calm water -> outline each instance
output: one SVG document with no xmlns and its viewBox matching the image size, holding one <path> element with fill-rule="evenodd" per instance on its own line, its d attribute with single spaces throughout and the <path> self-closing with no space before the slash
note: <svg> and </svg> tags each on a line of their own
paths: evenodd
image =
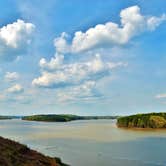
<svg viewBox="0 0 166 166">
<path fill-rule="evenodd" d="M 61 157 L 63 161 L 74 166 L 161 166 L 166 166 L 166 130 L 149 130 L 145 131 L 141 130 L 132 130 L 120 129 L 115 126 L 115 121 L 109 120 L 100 120 L 80 121 L 76 121 L 64 123 L 31 122 L 18 120 L 0 120 L 0 135 L 9 138 L 13 139 L 22 143 L 26 144 L 30 147 L 48 155 Z"/>
</svg>

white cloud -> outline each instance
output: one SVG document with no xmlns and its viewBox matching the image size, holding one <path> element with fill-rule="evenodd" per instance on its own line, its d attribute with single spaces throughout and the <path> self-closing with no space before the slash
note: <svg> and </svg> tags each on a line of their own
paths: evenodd
<svg viewBox="0 0 166 166">
<path fill-rule="evenodd" d="M 19 79 L 20 75 L 16 72 L 6 72 L 5 76 L 5 80 L 10 81 L 15 81 Z"/>
<path fill-rule="evenodd" d="M 11 24 L 9 24 L 0 28 L 0 59 L 7 60 L 12 60 L 16 58 L 19 55 L 23 54 L 26 50 L 27 46 L 31 43 L 32 36 L 33 30 L 34 32 L 35 26 L 31 23 L 27 23 L 22 20 L 17 20 L 17 21 Z"/>
<path fill-rule="evenodd" d="M 57 52 L 64 53 L 70 52 L 72 53 L 76 53 L 89 50 L 93 48 L 96 48 L 105 46 L 122 45 L 127 43 L 131 40 L 130 39 L 139 34 L 142 32 L 147 31 L 156 30 L 154 29 L 162 23 L 162 22 L 166 20 L 166 16 L 165 14 L 159 17 L 151 16 L 152 17 L 143 16 L 140 12 L 140 8 L 137 6 L 134 6 L 124 9 L 120 12 L 121 24 L 119 25 L 115 23 L 111 22 L 108 22 L 104 24 L 99 24 L 89 29 L 85 32 L 80 31 L 76 32 L 75 33 L 71 43 L 67 42 L 68 35 L 67 34 L 63 32 L 61 36 L 57 38 L 55 38 L 54 43 Z"/>
<path fill-rule="evenodd" d="M 8 94 L 9 93 L 13 93 L 13 94 L 17 93 L 21 93 L 25 90 L 24 89 L 21 85 L 17 84 L 15 85 L 14 85 L 11 87 L 7 89 Z"/>
<path fill-rule="evenodd" d="M 50 62 L 47 62 L 45 58 L 42 58 L 39 63 L 39 65 L 42 69 L 49 70 L 54 70 L 58 68 L 63 64 L 64 56 L 62 55 L 56 54 L 54 58 L 51 58 Z"/>
<path fill-rule="evenodd" d="M 78 100 L 86 100 L 86 98 L 94 97 L 93 90 L 95 88 L 95 84 L 97 84 L 93 81 L 87 81 L 82 84 L 77 86 L 76 86 L 65 89 L 67 90 L 59 91 L 56 95 L 56 99 L 57 97 L 58 102 L 69 102 L 73 101 L 71 102 Z"/>
<path fill-rule="evenodd" d="M 92 80 L 97 80 L 105 76 L 109 75 L 111 71 L 115 68 L 122 66 L 126 66 L 128 64 L 121 62 L 114 63 L 112 62 L 106 62 L 102 60 L 99 54 L 98 54 L 90 60 L 85 62 L 67 63 L 66 64 L 61 62 L 61 64 L 57 69 L 57 63 L 51 63 L 53 62 L 57 62 L 59 58 L 58 56 L 54 58 L 52 58 L 50 62 L 46 62 L 44 59 L 44 65 L 40 64 L 42 71 L 41 76 L 33 80 L 32 84 L 39 87 L 50 87 L 48 88 L 54 87 L 54 88 L 62 86 L 75 85 L 80 84 L 85 81 Z M 48 70 L 43 70 L 46 68 Z"/>
<path fill-rule="evenodd" d="M 56 47 L 56 51 L 62 53 L 71 52 L 71 46 L 69 45 L 68 44 L 66 40 L 67 37 L 68 39 L 68 35 L 64 32 L 63 32 L 60 37 L 54 39 L 54 46 Z"/>
<path fill-rule="evenodd" d="M 154 16 L 149 18 L 147 22 L 148 28 L 148 29 L 153 30 L 155 30 L 157 26 L 159 26 L 162 22 L 166 20 L 166 15 L 164 14 L 160 17 L 156 17 Z"/>
<path fill-rule="evenodd" d="M 159 94 L 154 97 L 158 99 L 165 98 L 166 98 L 166 94 Z"/>
</svg>

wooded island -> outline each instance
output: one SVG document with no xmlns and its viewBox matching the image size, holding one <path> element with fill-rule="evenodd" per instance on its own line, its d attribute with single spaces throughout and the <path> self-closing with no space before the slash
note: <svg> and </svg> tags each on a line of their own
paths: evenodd
<svg viewBox="0 0 166 166">
<path fill-rule="evenodd" d="M 65 122 L 77 120 L 90 120 L 105 119 L 115 119 L 118 117 L 116 116 L 81 116 L 66 114 L 51 114 L 47 115 L 38 115 L 26 116 L 22 117 L 22 120 L 37 121 L 53 122 Z"/>
</svg>

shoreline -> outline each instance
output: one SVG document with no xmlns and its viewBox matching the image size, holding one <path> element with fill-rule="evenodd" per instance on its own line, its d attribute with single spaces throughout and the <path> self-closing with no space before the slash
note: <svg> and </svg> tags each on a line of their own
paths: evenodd
<svg viewBox="0 0 166 166">
<path fill-rule="evenodd" d="M 133 131 L 131 130 L 136 131 L 164 131 L 165 130 L 166 132 L 166 128 L 147 128 L 133 127 L 120 127 L 117 125 L 116 124 L 117 128 L 126 130 L 130 130 Z"/>
</svg>

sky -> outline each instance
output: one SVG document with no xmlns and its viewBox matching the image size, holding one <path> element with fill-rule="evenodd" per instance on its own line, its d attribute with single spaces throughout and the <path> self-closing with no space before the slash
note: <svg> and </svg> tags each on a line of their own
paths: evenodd
<svg viewBox="0 0 166 166">
<path fill-rule="evenodd" d="M 0 3 L 0 92 L 0 115 L 7 115 L 55 114 L 99 115 L 123 115 L 150 112 L 164 112 L 166 108 L 166 72 L 165 68 L 166 60 L 166 1 L 162 0 L 153 0 L 149 1 L 145 0 L 108 0 L 103 3 L 103 0 L 88 1 L 82 0 L 49 0 L 41 2 L 40 0 L 2 0 Z"/>
</svg>

